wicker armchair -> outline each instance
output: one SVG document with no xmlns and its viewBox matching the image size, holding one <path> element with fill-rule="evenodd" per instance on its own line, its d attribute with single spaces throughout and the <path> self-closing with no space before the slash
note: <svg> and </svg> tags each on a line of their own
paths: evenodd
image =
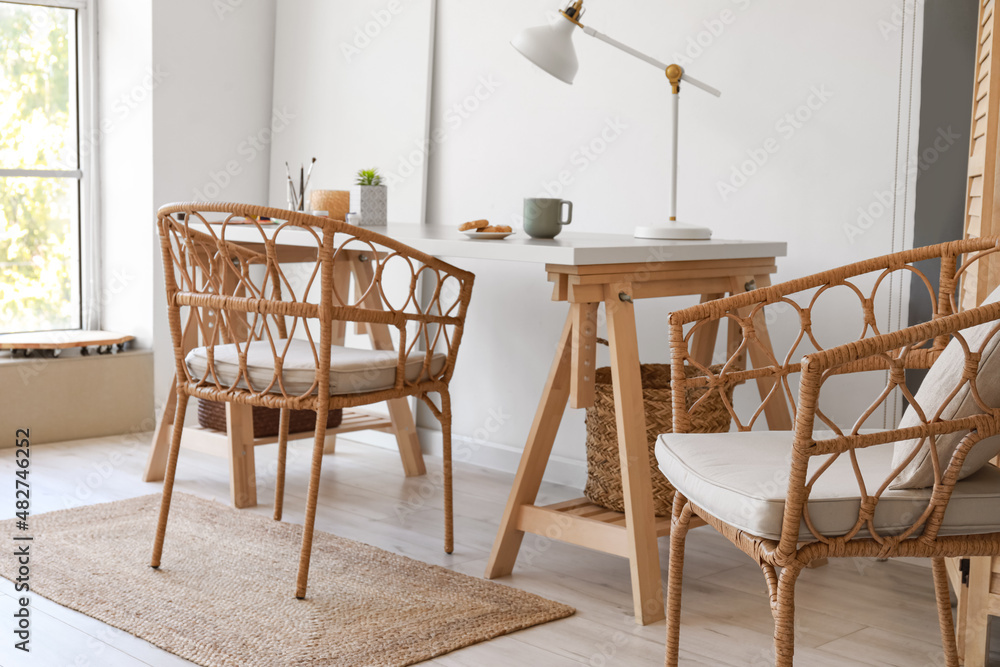
<svg viewBox="0 0 1000 667">
<path fill-rule="evenodd" d="M 673 312 L 670 319 L 674 433 L 661 436 L 656 446 L 659 466 L 677 491 L 673 504 L 668 590 L 667 665 L 677 665 L 685 536 L 692 525 L 710 524 L 760 565 L 766 581 L 775 628 L 774 641 L 777 666 L 793 665 L 795 581 L 807 565 L 828 557 L 931 557 L 946 664 L 958 665 L 944 558 L 1000 555 L 1000 469 L 984 463 L 997 453 L 1000 429 L 1000 354 L 991 354 L 1000 339 L 1000 302 L 962 311 L 957 306 L 959 284 L 971 265 L 1000 248 L 998 237 L 948 243 L 898 253 Z M 718 435 L 690 433 L 690 412 L 683 399 L 688 388 L 701 385 L 723 394 L 730 385 L 760 377 L 774 378 L 770 390 L 748 410 L 724 399 L 737 430 Z M 926 287 L 934 313 L 932 321 L 894 331 L 877 320 L 875 304 L 891 280 L 907 275 Z M 849 315 L 847 305 L 822 315 L 819 311 L 833 288 L 861 307 L 860 339 L 825 349 L 820 341 L 827 332 L 813 330 L 815 320 Z M 724 367 L 716 373 L 701 365 L 691 351 L 692 335 L 703 327 L 715 326 L 727 320 L 735 334 Z M 877 395 L 841 428 L 829 415 L 843 409 L 844 401 L 828 409 L 820 399 L 867 372 Z M 771 354 L 758 343 L 755 322 L 774 317 L 799 322 L 786 353 Z M 752 431 L 768 401 L 788 401 L 794 412 L 793 431 Z M 884 423 L 879 410 L 901 395 L 909 405 L 901 423 Z M 906 386 L 906 370 L 931 368 L 927 380 L 914 395 Z M 747 351 L 769 356 L 770 363 L 746 371 L 741 363 Z M 940 287 L 936 294 L 924 272 L 930 263 L 940 266 Z M 708 377 L 687 377 L 687 365 L 698 367 Z"/>
<path fill-rule="evenodd" d="M 450 383 L 475 276 L 376 233 L 338 221 L 283 210 L 237 204 L 171 204 L 160 209 L 157 222 L 164 266 L 170 327 L 176 363 L 177 393 L 175 424 L 182 425 L 189 397 L 281 409 L 275 519 L 281 516 L 290 409 L 316 410 L 317 420 L 295 597 L 305 597 L 327 420 L 329 409 L 355 407 L 408 396 L 420 397 L 442 425 L 444 455 L 445 551 L 453 551 Z M 395 339 L 396 350 L 355 350 L 331 344 L 335 327 L 344 327 L 347 322 L 388 327 Z M 183 428 L 173 429 L 151 565 L 159 568 Z M 356 254 L 375 264 L 370 283 L 357 288 L 353 297 L 333 276 L 343 274 L 344 265 Z M 280 264 L 289 246 L 296 250 L 294 270 Z M 439 394 L 440 406 L 430 399 L 428 393 Z M 190 349 L 197 337 L 201 346 Z"/>
</svg>

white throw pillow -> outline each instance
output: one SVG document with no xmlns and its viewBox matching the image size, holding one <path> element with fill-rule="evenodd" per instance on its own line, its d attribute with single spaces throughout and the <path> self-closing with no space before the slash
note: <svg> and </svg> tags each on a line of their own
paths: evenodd
<svg viewBox="0 0 1000 667">
<path fill-rule="evenodd" d="M 942 404 L 961 380 L 965 364 L 965 353 L 958 341 L 953 338 L 929 370 L 915 397 L 928 420 L 933 420 Z M 987 406 L 1000 407 L 1000 332 L 983 347 L 976 383 L 980 397 Z M 921 450 L 890 484 L 890 489 L 924 488 L 934 485 L 934 472 L 929 439 L 923 442 Z M 976 444 L 968 454 L 959 475 L 959 480 L 975 473 L 1000 453 L 1000 435 L 994 435 Z M 960 418 L 983 413 L 971 393 L 970 386 L 967 382 L 941 412 L 940 420 Z M 967 433 L 962 431 L 938 436 L 936 445 L 942 474 L 946 469 L 953 454 Z M 971 351 L 978 351 L 997 323 L 992 321 L 962 331 Z M 920 438 L 894 443 L 893 469 L 902 464 L 921 443 Z M 915 409 L 908 405 L 899 425 L 900 428 L 918 426 L 922 423 Z M 983 305 L 1000 300 L 1000 287 L 984 300 Z"/>
</svg>

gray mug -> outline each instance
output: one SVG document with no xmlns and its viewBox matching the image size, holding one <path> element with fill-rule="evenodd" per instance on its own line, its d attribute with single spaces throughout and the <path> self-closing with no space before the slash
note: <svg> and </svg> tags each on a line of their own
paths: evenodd
<svg viewBox="0 0 1000 667">
<path fill-rule="evenodd" d="M 550 239 L 556 237 L 560 232 L 563 225 L 568 225 L 572 221 L 573 205 L 571 201 L 559 199 L 545 198 L 524 198 L 524 217 L 523 228 L 529 236 L 541 239 Z M 562 217 L 565 209 L 565 219 Z"/>
</svg>

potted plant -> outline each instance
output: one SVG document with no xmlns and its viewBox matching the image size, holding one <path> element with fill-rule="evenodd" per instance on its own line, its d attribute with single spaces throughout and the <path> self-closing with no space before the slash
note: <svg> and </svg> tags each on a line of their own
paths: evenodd
<svg viewBox="0 0 1000 667">
<path fill-rule="evenodd" d="M 360 217 L 360 226 L 381 226 L 387 224 L 387 188 L 382 183 L 382 178 L 377 168 L 358 170 L 355 183 L 357 191 L 358 213 Z"/>
</svg>

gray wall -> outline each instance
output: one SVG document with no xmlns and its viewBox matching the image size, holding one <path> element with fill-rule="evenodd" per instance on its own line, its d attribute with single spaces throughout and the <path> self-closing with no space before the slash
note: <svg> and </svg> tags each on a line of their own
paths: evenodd
<svg viewBox="0 0 1000 667">
<path fill-rule="evenodd" d="M 926 0 L 925 8 L 918 172 L 913 247 L 918 247 L 963 238 L 963 232 L 969 139 L 977 33 L 978 0 Z M 925 287 L 918 279 L 911 283 L 910 324 L 927 321 L 933 315 Z M 937 267 L 926 266 L 925 270 L 937 286 Z"/>
<path fill-rule="evenodd" d="M 962 238 L 964 234 L 964 217 L 977 33 L 978 0 L 926 0 L 925 5 L 918 170 L 913 247 L 919 247 Z M 915 278 L 911 283 L 909 321 L 911 325 L 930 320 L 932 308 L 925 284 Z M 917 265 L 930 279 L 937 291 L 939 264 L 925 261 Z M 915 392 L 927 371 L 908 371 L 906 381 L 911 390 Z"/>
</svg>

